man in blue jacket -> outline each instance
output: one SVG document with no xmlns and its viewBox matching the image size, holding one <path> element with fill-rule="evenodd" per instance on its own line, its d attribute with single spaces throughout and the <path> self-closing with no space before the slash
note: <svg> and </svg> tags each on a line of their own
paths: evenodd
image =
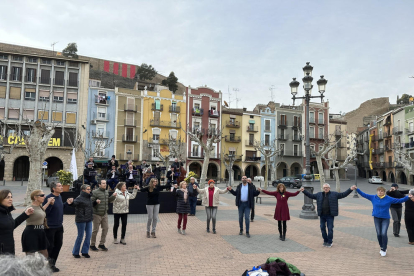
<svg viewBox="0 0 414 276">
<path fill-rule="evenodd" d="M 326 183 L 323 186 L 323 192 L 319 192 L 315 194 L 311 194 L 302 187 L 301 190 L 307 197 L 317 200 L 317 211 L 320 218 L 320 225 L 322 236 L 324 240 L 323 246 L 328 247 L 332 247 L 333 239 L 334 217 L 338 215 L 338 200 L 347 197 L 352 191 L 356 189 L 355 185 L 350 188 L 342 193 L 330 191 L 330 185 Z M 328 229 L 328 234 L 326 231 L 326 225 Z"/>
<path fill-rule="evenodd" d="M 237 187 L 236 191 L 232 190 L 231 186 L 228 187 L 229 192 L 235 196 L 236 196 L 236 206 L 238 206 L 239 220 L 240 231 L 239 235 L 243 235 L 243 214 L 245 218 L 246 230 L 246 237 L 250 238 L 249 229 L 250 222 L 249 218 L 251 209 L 254 205 L 254 197 L 259 195 L 260 193 L 254 186 L 254 185 L 247 182 L 247 177 L 243 175 L 242 182 Z"/>
</svg>

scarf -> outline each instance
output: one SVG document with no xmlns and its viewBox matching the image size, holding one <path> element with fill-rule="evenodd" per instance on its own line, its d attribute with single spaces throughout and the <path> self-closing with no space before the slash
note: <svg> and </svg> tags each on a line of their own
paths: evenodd
<svg viewBox="0 0 414 276">
<path fill-rule="evenodd" d="M 386 195 L 382 196 L 377 196 L 381 199 L 385 197 L 385 196 Z"/>
<path fill-rule="evenodd" d="M 180 188 L 180 189 L 184 194 L 184 202 L 187 202 L 188 194 L 188 190 L 186 189 Z"/>
</svg>

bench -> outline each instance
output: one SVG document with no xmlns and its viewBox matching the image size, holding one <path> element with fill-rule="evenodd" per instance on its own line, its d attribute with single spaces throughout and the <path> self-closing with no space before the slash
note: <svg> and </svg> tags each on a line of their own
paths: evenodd
<svg viewBox="0 0 414 276">
<path fill-rule="evenodd" d="M 263 198 L 274 198 L 271 196 L 257 196 L 256 199 L 256 203 L 257 203 L 259 199 L 260 203 L 261 204 L 262 197 Z"/>
</svg>

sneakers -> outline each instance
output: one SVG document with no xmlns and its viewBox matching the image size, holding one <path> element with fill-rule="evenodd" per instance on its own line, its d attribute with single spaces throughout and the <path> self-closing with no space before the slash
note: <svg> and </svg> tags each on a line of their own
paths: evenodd
<svg viewBox="0 0 414 276">
<path fill-rule="evenodd" d="M 103 251 L 108 251 L 108 248 L 105 247 L 105 245 L 100 245 L 97 247 Z"/>
<path fill-rule="evenodd" d="M 155 232 L 152 232 L 151 235 L 153 238 L 156 238 Z"/>
<path fill-rule="evenodd" d="M 121 239 L 120 242 L 120 244 L 126 245 L 125 239 Z"/>
<path fill-rule="evenodd" d="M 281 239 L 281 241 L 285 241 L 285 236 L 283 235 Z"/>
<path fill-rule="evenodd" d="M 179 234 L 182 234 L 181 229 L 179 227 L 178 230 L 177 230 Z"/>
<path fill-rule="evenodd" d="M 243 235 L 243 230 L 240 230 L 239 235 Z"/>
<path fill-rule="evenodd" d="M 332 247 L 333 245 L 333 243 L 326 243 L 326 247 Z"/>
<path fill-rule="evenodd" d="M 60 271 L 56 266 L 52 266 L 50 267 L 53 273 L 59 272 Z"/>
<path fill-rule="evenodd" d="M 246 237 L 249 238 L 250 238 L 250 235 L 247 231 L 246 233 Z"/>
<path fill-rule="evenodd" d="M 119 243 L 117 239 L 118 238 L 114 238 L 114 239 L 113 243 L 116 244 L 118 244 Z"/>
<path fill-rule="evenodd" d="M 329 244 L 326 242 L 324 242 L 323 245 L 325 247 Z"/>
<path fill-rule="evenodd" d="M 90 258 L 90 255 L 86 253 L 87 254 L 83 254 L 82 252 L 82 256 L 86 258 Z"/>
<path fill-rule="evenodd" d="M 150 238 L 150 232 L 147 232 L 147 238 Z"/>
<path fill-rule="evenodd" d="M 395 237 L 400 237 L 400 235 L 398 234 L 394 234 Z"/>
<path fill-rule="evenodd" d="M 76 258 L 80 258 L 82 257 L 78 254 L 73 254 L 73 257 Z"/>
<path fill-rule="evenodd" d="M 186 235 L 186 234 L 185 230 L 182 230 L 181 233 L 182 235 Z"/>
<path fill-rule="evenodd" d="M 216 230 L 214 228 L 213 230 L 213 234 L 216 234 Z"/>
<path fill-rule="evenodd" d="M 386 256 L 386 251 L 381 250 L 380 253 L 381 256 L 384 257 Z"/>
<path fill-rule="evenodd" d="M 206 229 L 207 233 L 210 233 L 210 229 L 208 228 Z"/>
<path fill-rule="evenodd" d="M 92 251 L 98 251 L 98 249 L 95 245 L 91 245 L 90 248 Z"/>
</svg>

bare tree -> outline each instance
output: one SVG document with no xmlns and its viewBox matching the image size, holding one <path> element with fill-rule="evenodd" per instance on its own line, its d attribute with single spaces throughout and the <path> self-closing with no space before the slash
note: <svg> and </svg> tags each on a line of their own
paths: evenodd
<svg viewBox="0 0 414 276">
<path fill-rule="evenodd" d="M 160 152 L 156 152 L 157 157 L 159 158 L 165 167 L 169 167 L 169 162 L 171 158 L 177 158 L 182 161 L 184 156 L 185 158 L 185 145 L 181 140 L 181 138 L 175 139 L 170 138 L 169 141 L 169 154 L 163 156 Z"/>
<path fill-rule="evenodd" d="M 405 173 L 407 177 L 407 182 L 410 186 L 411 184 L 411 180 L 410 175 L 414 174 L 413 163 L 414 165 L 414 160 L 410 155 L 410 154 L 404 151 L 402 145 L 398 143 L 394 143 L 394 159 L 397 165 L 401 166 L 404 170 Z"/>
<path fill-rule="evenodd" d="M 265 161 L 265 177 L 264 188 L 267 189 L 268 185 L 268 167 L 269 169 L 270 158 L 278 154 L 283 154 L 283 151 L 282 147 L 278 148 L 277 145 L 277 138 L 276 140 L 275 138 L 273 142 L 269 144 L 264 140 L 259 141 L 255 141 L 254 146 L 255 150 L 260 152 L 263 157 L 264 157 Z"/>
<path fill-rule="evenodd" d="M 231 186 L 231 180 L 235 179 L 234 178 L 234 173 L 233 166 L 236 159 L 235 160 L 235 156 L 228 153 L 225 154 L 226 150 L 226 147 L 223 147 L 222 156 L 222 162 L 224 162 L 226 168 L 229 174 L 229 181 L 228 186 Z M 237 148 L 236 151 L 237 153 Z M 242 154 L 241 156 L 243 156 Z"/>
<path fill-rule="evenodd" d="M 211 152 L 216 149 L 214 145 L 220 142 L 222 138 L 222 129 L 216 128 L 212 128 L 204 129 L 196 128 L 192 129 L 189 125 L 186 130 L 183 129 L 187 134 L 189 136 L 190 140 L 196 142 L 203 149 L 204 153 L 204 158 L 201 175 L 200 180 L 201 188 L 204 188 L 206 177 L 207 179 L 207 173 Z"/>
</svg>

